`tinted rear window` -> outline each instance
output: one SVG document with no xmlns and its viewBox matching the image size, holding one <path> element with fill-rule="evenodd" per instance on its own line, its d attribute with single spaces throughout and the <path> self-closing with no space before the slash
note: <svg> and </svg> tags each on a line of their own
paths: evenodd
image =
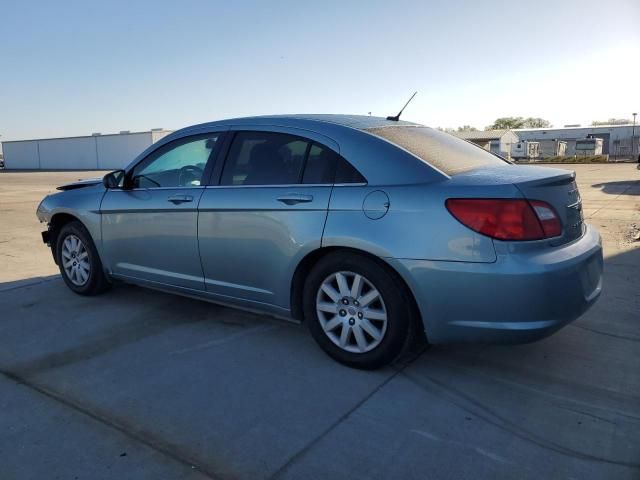
<svg viewBox="0 0 640 480">
<path fill-rule="evenodd" d="M 451 175 L 483 166 L 503 165 L 507 162 L 477 146 L 446 133 L 426 127 L 402 126 L 393 126 L 369 129 L 366 131 L 389 141 L 407 150 L 429 164 L 437 168 L 446 174 Z"/>
</svg>

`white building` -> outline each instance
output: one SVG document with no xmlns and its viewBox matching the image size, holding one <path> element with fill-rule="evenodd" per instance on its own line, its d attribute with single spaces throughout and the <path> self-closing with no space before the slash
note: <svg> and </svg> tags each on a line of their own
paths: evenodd
<svg viewBox="0 0 640 480">
<path fill-rule="evenodd" d="M 517 134 L 510 130 L 489 130 L 487 131 L 475 131 L 453 132 L 451 133 L 457 137 L 474 143 L 491 152 L 507 158 L 511 156 L 512 145 L 517 144 L 520 140 Z"/>
<path fill-rule="evenodd" d="M 576 154 L 576 141 L 591 137 L 602 139 L 602 154 L 609 155 L 614 159 L 618 157 L 625 158 L 632 156 L 632 134 L 634 131 L 633 125 L 610 125 L 608 126 L 582 127 L 548 128 L 544 129 L 540 128 L 536 129 L 517 129 L 516 132 L 521 140 L 535 141 L 552 140 L 559 140 L 567 142 L 567 147 L 566 154 L 572 156 Z M 640 135 L 640 125 L 636 125 L 633 141 L 634 147 L 633 146 L 634 157 L 640 153 L 640 149 L 638 143 Z"/>
<path fill-rule="evenodd" d="M 154 129 L 150 131 L 132 133 L 125 131 L 115 134 L 95 134 L 88 136 L 14 141 L 6 141 L 2 142 L 3 151 L 6 169 L 59 170 L 110 170 L 122 168 L 148 147 L 171 132 L 170 130 Z"/>
</svg>

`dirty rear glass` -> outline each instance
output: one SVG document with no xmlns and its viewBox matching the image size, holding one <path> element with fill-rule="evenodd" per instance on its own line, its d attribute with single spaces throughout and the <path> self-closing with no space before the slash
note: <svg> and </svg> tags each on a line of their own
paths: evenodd
<svg viewBox="0 0 640 480">
<path fill-rule="evenodd" d="M 506 161 L 477 146 L 446 133 L 426 127 L 412 126 L 391 126 L 386 127 L 366 129 L 366 131 L 389 141 L 407 150 L 421 159 L 448 175 L 452 175 L 484 166 L 496 166 L 505 165 Z"/>
</svg>

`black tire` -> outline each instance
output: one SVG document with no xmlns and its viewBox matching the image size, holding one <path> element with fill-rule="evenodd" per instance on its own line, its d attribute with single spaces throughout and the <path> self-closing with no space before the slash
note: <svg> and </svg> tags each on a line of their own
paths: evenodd
<svg viewBox="0 0 640 480">
<path fill-rule="evenodd" d="M 304 316 L 313 337 L 323 350 L 335 360 L 348 366 L 361 369 L 377 369 L 390 363 L 397 358 L 410 343 L 413 334 L 411 302 L 405 288 L 386 267 L 379 262 L 357 253 L 346 251 L 339 251 L 325 256 L 314 266 L 305 282 L 303 296 Z M 379 343 L 369 351 L 359 352 L 347 351 L 335 343 L 324 330 L 316 308 L 318 293 L 324 281 L 338 272 L 351 272 L 363 276 L 379 293 L 386 309 L 386 329 Z M 349 337 L 355 343 L 355 335 Z M 342 331 L 343 326 L 339 326 L 337 331 Z"/>
<path fill-rule="evenodd" d="M 74 292 L 81 295 L 90 296 L 99 294 L 108 289 L 110 285 L 104 273 L 103 267 L 91 236 L 85 227 L 78 221 L 73 221 L 64 225 L 59 231 L 55 240 L 55 252 L 58 265 L 63 279 L 68 287 Z M 74 282 L 67 273 L 64 268 L 63 247 L 65 239 L 70 238 L 70 236 L 80 239 L 86 250 L 88 263 L 90 267 L 87 280 L 80 285 Z"/>
</svg>

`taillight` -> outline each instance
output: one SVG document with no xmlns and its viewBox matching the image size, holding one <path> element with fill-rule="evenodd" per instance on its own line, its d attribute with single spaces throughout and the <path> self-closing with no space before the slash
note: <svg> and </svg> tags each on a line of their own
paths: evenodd
<svg viewBox="0 0 640 480">
<path fill-rule="evenodd" d="M 553 208 L 546 202 L 536 200 L 530 201 L 523 199 L 447 199 L 446 206 L 450 213 L 459 221 L 466 226 L 477 232 L 499 240 L 537 240 L 561 235 L 561 223 Z"/>
<path fill-rule="evenodd" d="M 548 203 L 537 200 L 528 201 L 532 206 L 542 226 L 546 238 L 558 236 L 560 235 L 562 230 L 561 223 L 555 211 Z"/>
</svg>

